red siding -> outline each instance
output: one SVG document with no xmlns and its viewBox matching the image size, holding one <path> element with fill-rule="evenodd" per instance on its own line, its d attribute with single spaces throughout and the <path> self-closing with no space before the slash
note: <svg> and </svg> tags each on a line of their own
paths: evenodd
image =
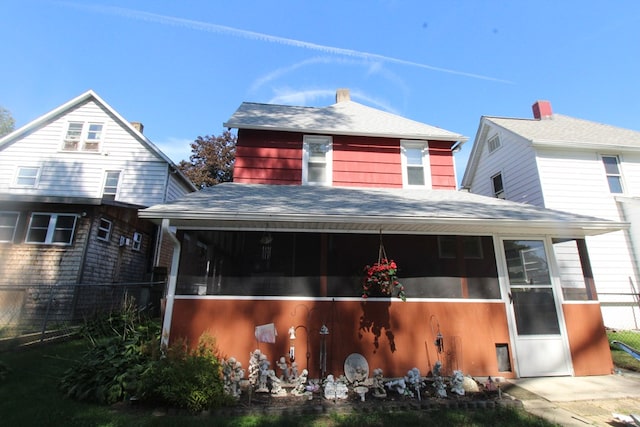
<svg viewBox="0 0 640 427">
<path fill-rule="evenodd" d="M 238 139 L 236 153 L 236 162 L 234 168 L 234 182 L 247 183 L 276 184 L 287 184 L 300 185 L 302 178 L 302 133 L 245 130 L 241 129 L 238 133 Z"/>
<path fill-rule="evenodd" d="M 452 142 L 430 141 L 429 144 L 429 154 L 432 179 L 432 189 L 456 189 L 456 184 L 453 160 L 453 154 L 451 150 Z"/>
<path fill-rule="evenodd" d="M 399 139 L 379 138 L 333 136 L 333 186 L 339 186 L 402 187 L 402 176 Z"/>
<path fill-rule="evenodd" d="M 236 357 L 247 368 L 250 352 L 257 348 L 267 355 L 273 366 L 279 357 L 288 354 L 289 344 L 288 328 L 297 326 L 295 348 L 299 369 L 308 368 L 311 378 L 318 378 L 320 342 L 319 328 L 325 323 L 331 332 L 327 337 L 327 373 L 338 376 L 343 373 L 345 358 L 352 353 L 360 353 L 368 360 L 370 372 L 379 367 L 387 377 L 405 376 L 408 370 L 418 367 L 425 376 L 437 360 L 441 360 L 446 373 L 450 374 L 453 369 L 461 369 L 466 375 L 514 377 L 513 372 L 498 372 L 495 344 L 510 344 L 504 303 L 465 302 L 363 301 L 239 300 L 207 298 L 175 300 L 171 333 L 171 341 L 185 337 L 193 346 L 205 331 L 216 337 L 219 348 L 225 357 Z M 257 325 L 275 323 L 278 334 L 274 344 L 256 342 L 254 331 Z M 445 339 L 445 352 L 439 355 L 433 343 L 437 332 L 436 320 Z M 309 354 L 308 365 L 305 354 Z"/>
</svg>

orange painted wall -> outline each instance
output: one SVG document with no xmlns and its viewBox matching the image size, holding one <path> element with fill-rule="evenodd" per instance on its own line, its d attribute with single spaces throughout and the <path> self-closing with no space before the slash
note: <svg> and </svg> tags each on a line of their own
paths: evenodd
<svg viewBox="0 0 640 427">
<path fill-rule="evenodd" d="M 429 141 L 429 155 L 432 179 L 432 189 L 448 189 L 455 190 L 457 185 L 456 182 L 453 161 L 453 154 L 451 151 L 452 142 L 434 141 Z"/>
<path fill-rule="evenodd" d="M 319 328 L 324 323 L 331 329 L 327 341 L 327 373 L 342 374 L 344 361 L 349 354 L 356 352 L 366 356 L 371 370 L 380 366 L 386 376 L 404 376 L 410 368 L 418 367 L 425 376 L 439 357 L 443 363 L 446 373 L 459 368 L 466 374 L 478 376 L 495 376 L 514 377 L 513 372 L 498 372 L 495 345 L 499 343 L 507 343 L 511 352 L 504 303 L 453 302 L 349 301 L 274 301 L 195 298 L 175 300 L 171 339 L 186 338 L 194 345 L 201 334 L 207 331 L 214 335 L 223 354 L 235 357 L 247 366 L 250 352 L 257 348 L 267 354 L 273 366 L 279 357 L 288 353 L 289 346 L 288 331 L 290 326 L 305 326 L 297 328 L 296 359 L 301 369 L 306 366 L 306 354 L 309 353 L 309 370 L 312 378 L 319 377 L 318 361 L 319 355 Z M 254 336 L 254 326 L 274 322 L 279 333 L 275 344 L 257 343 Z M 433 343 L 439 326 L 446 342 L 443 354 L 438 354 Z M 307 331 L 311 342 L 307 349 Z"/>
<path fill-rule="evenodd" d="M 402 187 L 402 176 L 399 140 L 388 138 L 373 138 L 346 136 L 333 136 L 333 185 L 338 186 L 383 187 Z"/>
<path fill-rule="evenodd" d="M 596 375 L 604 375 L 611 374 L 613 370 L 613 363 L 599 304 L 564 304 L 563 307 L 574 371 L 575 376 Z"/>
</svg>

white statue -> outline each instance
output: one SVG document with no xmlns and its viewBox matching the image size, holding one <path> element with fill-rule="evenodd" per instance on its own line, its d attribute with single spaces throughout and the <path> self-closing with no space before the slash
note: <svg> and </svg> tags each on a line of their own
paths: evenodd
<svg viewBox="0 0 640 427">
<path fill-rule="evenodd" d="M 421 400 L 421 395 L 420 390 L 425 385 L 418 368 L 414 366 L 414 368 L 410 370 L 405 378 L 407 383 L 410 389 L 408 394 L 412 397 L 414 397 L 414 391 L 416 395 L 417 393 L 418 400 Z"/>
<path fill-rule="evenodd" d="M 297 362 L 293 361 L 291 365 L 289 376 L 291 382 L 296 382 L 296 381 L 298 378 L 298 366 Z"/>
<path fill-rule="evenodd" d="M 441 375 L 441 371 L 442 365 L 440 361 L 436 361 L 433 370 L 434 381 L 433 386 L 435 389 L 436 396 L 442 398 L 446 398 L 447 396 L 446 390 L 446 386 Z"/>
<path fill-rule="evenodd" d="M 327 399 L 347 399 L 348 395 L 348 390 L 347 386 L 343 380 L 336 381 L 333 375 L 328 375 L 325 382 L 324 389 L 324 397 Z"/>
<path fill-rule="evenodd" d="M 257 349 L 250 353 L 249 370 L 249 382 L 252 387 L 256 387 L 258 385 L 260 374 L 260 359 L 262 355 L 261 350 Z"/>
<path fill-rule="evenodd" d="M 464 382 L 464 377 L 462 371 L 458 370 L 454 370 L 450 381 L 451 383 L 451 391 L 461 396 L 465 395 L 465 390 L 463 386 Z"/>
<path fill-rule="evenodd" d="M 406 382 L 404 378 L 400 378 L 395 380 L 390 381 L 385 384 L 387 388 L 391 391 L 394 391 L 401 395 L 405 395 L 407 392 L 407 387 Z"/>
<path fill-rule="evenodd" d="M 267 392 L 269 391 L 267 383 L 269 376 L 270 367 L 270 363 L 267 359 L 267 356 L 263 354 L 260 354 L 259 359 L 259 365 L 258 363 L 259 369 L 258 380 L 256 392 Z"/>
<path fill-rule="evenodd" d="M 302 373 L 301 374 L 295 381 L 295 386 L 294 388 L 291 392 L 292 395 L 298 396 L 302 396 L 307 391 L 305 386 L 307 381 L 308 373 L 307 369 L 303 369 Z"/>
<path fill-rule="evenodd" d="M 383 398 L 387 396 L 387 394 L 384 386 L 383 377 L 383 372 L 381 368 L 376 368 L 373 372 L 373 381 L 372 392 L 373 396 L 379 398 Z"/>
<path fill-rule="evenodd" d="M 222 363 L 223 370 L 224 388 L 225 393 L 237 398 L 240 396 L 241 392 L 240 384 L 246 372 L 242 368 L 242 364 L 233 357 L 232 357 Z"/>
<path fill-rule="evenodd" d="M 290 369 L 288 365 L 284 356 L 282 356 L 276 364 L 278 368 L 279 368 L 281 372 L 280 379 L 286 382 L 290 382 Z"/>
</svg>

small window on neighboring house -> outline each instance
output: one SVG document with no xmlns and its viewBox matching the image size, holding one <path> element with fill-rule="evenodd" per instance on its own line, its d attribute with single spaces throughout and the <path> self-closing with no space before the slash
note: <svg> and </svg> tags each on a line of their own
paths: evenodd
<svg viewBox="0 0 640 427">
<path fill-rule="evenodd" d="M 21 187 L 30 187 L 35 188 L 38 182 L 40 173 L 40 167 L 18 167 L 17 172 L 15 184 Z"/>
<path fill-rule="evenodd" d="M 331 137 L 325 136 L 308 136 L 304 136 L 303 151 L 302 182 L 309 185 L 331 185 L 332 181 L 332 141 Z"/>
<path fill-rule="evenodd" d="M 100 218 L 98 226 L 97 237 L 98 240 L 105 241 L 109 241 L 111 234 L 112 227 L 112 223 L 111 221 L 104 218 Z"/>
<path fill-rule="evenodd" d="M 133 237 L 132 249 L 138 251 L 142 250 L 141 249 L 142 243 L 142 234 L 137 232 L 134 232 Z"/>
<path fill-rule="evenodd" d="M 17 227 L 19 216 L 19 212 L 0 212 L 0 242 L 9 242 L 9 243 L 14 241 L 15 234 Z"/>
<path fill-rule="evenodd" d="M 403 173 L 403 186 L 417 186 L 421 187 L 430 186 L 430 171 L 428 167 L 428 144 L 425 142 L 401 142 L 402 163 Z"/>
<path fill-rule="evenodd" d="M 488 148 L 490 153 L 494 152 L 497 148 L 498 149 L 501 145 L 500 139 L 498 135 L 495 135 L 489 139 L 488 142 Z"/>
<path fill-rule="evenodd" d="M 99 123 L 69 122 L 63 145 L 63 150 L 68 151 L 75 151 L 98 152 L 100 149 L 100 145 L 103 134 L 103 124 Z"/>
<path fill-rule="evenodd" d="M 69 245 L 72 243 L 77 217 L 76 215 L 70 214 L 32 213 L 25 242 L 28 243 L 54 244 L 59 245 Z"/>
<path fill-rule="evenodd" d="M 616 156 L 602 156 L 602 160 L 603 162 L 608 183 L 611 193 L 623 193 L 622 177 L 620 169 L 619 158 Z"/>
<path fill-rule="evenodd" d="M 491 178 L 492 182 L 493 189 L 494 195 L 497 198 L 501 199 L 505 199 L 505 195 L 504 190 L 502 175 L 501 173 L 498 173 Z"/>
<path fill-rule="evenodd" d="M 103 191 L 103 195 L 110 196 L 115 196 L 117 193 L 118 185 L 119 183 L 120 171 L 106 171 L 105 176 L 105 181 Z"/>
</svg>

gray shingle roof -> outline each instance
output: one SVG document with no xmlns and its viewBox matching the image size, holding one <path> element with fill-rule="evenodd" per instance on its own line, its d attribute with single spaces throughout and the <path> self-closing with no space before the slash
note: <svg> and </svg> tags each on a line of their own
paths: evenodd
<svg viewBox="0 0 640 427">
<path fill-rule="evenodd" d="M 621 224 L 606 220 L 563 212 L 451 190 L 376 189 L 360 188 L 224 183 L 183 197 L 165 204 L 154 206 L 140 211 L 140 217 L 158 220 L 169 217 L 172 224 L 180 227 L 243 228 L 263 228 L 309 229 L 337 231 L 443 232 L 469 232 L 487 234 L 495 232 L 542 233 L 567 236 L 574 235 L 597 234 L 622 228 Z"/>
<path fill-rule="evenodd" d="M 534 143 L 551 144 L 565 147 L 575 145 L 579 145 L 585 147 L 590 146 L 594 148 L 605 147 L 612 147 L 640 148 L 640 132 L 558 114 L 553 114 L 551 118 L 539 120 L 533 119 L 523 119 L 492 117 L 486 117 L 485 119 L 526 138 Z"/>
<path fill-rule="evenodd" d="M 327 107 L 302 107 L 244 102 L 224 125 L 225 127 L 243 129 L 259 129 L 347 135 L 358 135 L 415 139 L 424 139 L 454 141 L 466 141 L 468 138 L 456 133 L 405 118 L 351 101 L 342 101 Z"/>
</svg>

